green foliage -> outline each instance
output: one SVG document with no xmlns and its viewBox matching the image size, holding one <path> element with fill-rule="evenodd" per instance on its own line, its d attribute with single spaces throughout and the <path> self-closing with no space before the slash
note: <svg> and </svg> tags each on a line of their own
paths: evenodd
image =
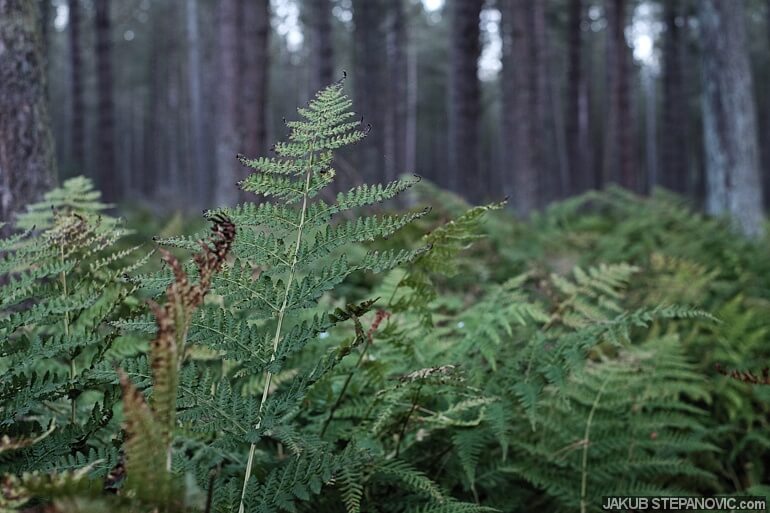
<svg viewBox="0 0 770 513">
<path fill-rule="evenodd" d="M 209 235 L 160 237 L 161 270 L 141 269 L 147 259 L 125 243 L 126 232 L 83 178 L 69 182 L 18 218 L 18 232 L 2 242 L 0 420 L 1 508 L 48 507 L 48 511 L 269 512 L 290 511 L 369 512 L 596 511 L 603 495 L 760 493 L 768 478 L 770 391 L 761 382 L 770 301 L 766 244 L 736 239 L 728 226 L 694 213 L 678 199 L 659 193 L 647 200 L 616 189 L 558 204 L 526 224 L 514 220 L 499 203 L 475 207 L 412 177 L 381 186 L 364 185 L 331 196 L 335 150 L 364 138 L 339 83 L 320 92 L 289 125 L 288 141 L 276 144 L 274 156 L 239 160 L 255 172 L 240 185 L 261 200 L 205 213 L 214 228 Z M 434 205 L 401 213 L 383 211 L 378 204 L 405 191 Z"/>
<path fill-rule="evenodd" d="M 705 412 L 691 403 L 710 400 L 704 379 L 683 356 L 677 339 L 650 340 L 640 347 L 622 351 L 616 358 L 595 363 L 572 375 L 561 392 L 551 389 L 546 390 L 542 408 L 545 421 L 538 430 L 514 442 L 512 463 L 499 468 L 499 472 L 514 474 L 546 493 L 556 510 L 599 511 L 602 495 L 673 495 L 698 490 L 701 481 L 707 483 L 714 478 L 688 458 L 701 453 L 719 450 L 708 441 Z"/>
<path fill-rule="evenodd" d="M 147 256 L 135 257 L 137 248 L 120 249 L 118 243 L 126 234 L 120 223 L 105 213 L 106 205 L 99 202 L 99 193 L 93 190 L 90 181 L 81 178 L 67 181 L 62 188 L 50 192 L 41 203 L 32 204 L 19 218 L 17 226 L 24 230 L 0 242 L 0 272 L 3 280 L 0 289 L 0 335 L 2 349 L 0 364 L 0 428 L 6 436 L 28 438 L 50 429 L 52 433 L 37 443 L 15 451 L 13 458 L 0 460 L 0 472 L 16 472 L 66 467 L 70 458 L 98 451 L 100 457 L 114 462 L 117 452 L 104 442 L 115 433 L 117 425 L 113 418 L 113 408 L 120 397 L 114 382 L 93 377 L 92 370 L 115 361 L 125 350 L 125 342 L 109 323 L 129 311 L 136 303 L 132 296 L 135 287 L 125 282 L 122 276 L 142 266 Z"/>
</svg>

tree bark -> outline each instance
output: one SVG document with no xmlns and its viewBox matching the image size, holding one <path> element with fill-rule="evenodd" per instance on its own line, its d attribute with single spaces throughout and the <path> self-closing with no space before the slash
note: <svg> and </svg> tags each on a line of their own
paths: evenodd
<svg viewBox="0 0 770 513">
<path fill-rule="evenodd" d="M 49 44 L 50 26 L 52 21 L 51 18 L 51 0 L 39 0 L 40 6 L 40 14 L 41 36 L 44 56 L 47 58 Z"/>
<path fill-rule="evenodd" d="M 567 93 L 566 131 L 569 175 L 569 193 L 578 194 L 589 188 L 589 180 L 587 180 L 581 148 L 581 142 L 584 138 L 581 133 L 580 113 L 581 91 L 581 86 L 583 78 L 582 45 L 583 0 L 569 0 L 568 12 L 567 42 L 568 46 Z"/>
<path fill-rule="evenodd" d="M 559 140 L 559 116 L 555 107 L 555 99 L 551 92 L 550 59 L 545 8 L 546 0 L 530 0 L 531 32 L 531 57 L 530 82 L 532 89 L 533 113 L 533 126 L 530 135 L 530 143 L 535 153 L 536 169 L 539 169 L 539 187 L 538 208 L 560 197 L 563 189 L 563 185 L 560 159 L 564 152 Z"/>
<path fill-rule="evenodd" d="M 46 83 L 38 7 L 38 3 L 26 0 L 0 0 L 0 221 L 7 222 L 12 221 L 12 214 L 19 211 L 26 204 L 39 198 L 40 194 L 50 186 L 55 175 L 54 153 L 46 95 Z"/>
<path fill-rule="evenodd" d="M 119 178 L 115 163 L 114 114 L 113 79 L 111 47 L 111 37 L 110 4 L 109 0 L 94 0 L 95 14 L 96 62 L 98 106 L 97 111 L 98 116 L 97 183 L 106 201 L 115 201 L 118 197 L 118 184 Z"/>
<path fill-rule="evenodd" d="M 707 210 L 714 215 L 729 215 L 741 231 L 749 236 L 758 236 L 762 233 L 763 213 L 757 127 L 751 70 L 749 64 L 743 3 L 724 0 L 701 0 L 699 13 L 703 62 L 703 116 L 706 177 L 707 183 Z"/>
<path fill-rule="evenodd" d="M 71 118 L 70 136 L 71 140 L 71 164 L 77 173 L 83 173 L 85 161 L 84 141 L 85 141 L 83 88 L 82 73 L 82 60 L 80 38 L 81 21 L 79 0 L 68 0 L 69 12 L 69 38 L 70 60 Z"/>
<path fill-rule="evenodd" d="M 309 0 L 309 17 L 307 23 L 312 39 L 312 43 L 310 47 L 312 72 L 311 85 L 313 93 L 329 85 L 335 80 L 334 65 L 334 52 L 332 26 L 332 0 Z"/>
<path fill-rule="evenodd" d="M 241 75 L 239 82 L 242 101 L 240 111 L 241 117 L 238 124 L 243 131 L 243 152 L 252 158 L 262 154 L 266 151 L 266 113 L 269 59 L 269 35 L 270 21 L 269 0 L 244 0 L 242 9 L 241 42 L 243 50 L 240 69 Z M 247 170 L 242 170 L 239 179 L 245 178 Z"/>
<path fill-rule="evenodd" d="M 372 129 L 374 136 L 360 145 L 357 152 L 357 167 L 362 177 L 368 180 L 384 181 L 385 125 L 385 106 L 383 101 L 387 90 L 384 64 L 386 59 L 384 20 L 383 12 L 385 7 L 383 0 L 368 0 L 364 2 L 355 2 L 353 11 L 354 33 L 354 100 L 363 117 L 363 125 Z"/>
<path fill-rule="evenodd" d="M 456 191 L 462 190 L 471 201 L 478 200 L 481 195 L 478 163 L 479 153 L 479 125 L 481 101 L 478 74 L 478 60 L 481 52 L 479 23 L 483 0 L 467 0 L 460 2 L 450 2 L 450 60 L 449 93 L 449 145 L 451 186 Z"/>
<path fill-rule="evenodd" d="M 667 0 L 664 7 L 664 21 L 666 28 L 663 50 L 663 90 L 661 151 L 660 170 L 660 185 L 680 194 L 685 194 L 688 190 L 689 177 L 687 128 L 689 117 L 684 75 L 684 25 L 681 0 Z"/>
<path fill-rule="evenodd" d="M 404 6 L 402 0 L 392 0 L 388 6 L 386 39 L 388 80 L 386 120 L 385 149 L 385 178 L 389 181 L 395 179 L 398 174 L 405 172 L 405 161 L 407 110 L 407 83 L 408 75 L 406 49 L 408 44 L 406 31 Z"/>
<path fill-rule="evenodd" d="M 625 36 L 627 0 L 606 0 L 605 6 L 607 21 L 607 49 L 609 106 L 605 145 L 604 168 L 605 181 L 616 181 L 619 185 L 638 192 L 640 183 L 637 174 L 633 134 L 634 121 L 632 116 L 630 86 L 630 52 Z"/>
<path fill-rule="evenodd" d="M 239 65 L 238 50 L 238 0 L 221 0 L 218 5 L 218 50 L 219 64 L 217 121 L 218 135 L 216 150 L 216 173 L 215 202 L 217 207 L 232 205 L 237 201 L 238 195 L 237 181 L 240 174 L 236 157 L 239 144 L 239 137 L 237 123 L 239 106 L 238 69 Z"/>
<path fill-rule="evenodd" d="M 209 198 L 208 189 L 209 185 L 206 173 L 205 158 L 205 152 L 206 144 L 203 131 L 203 103 L 201 71 L 201 57 L 199 27 L 198 0 L 186 0 L 186 17 L 187 61 L 187 78 L 190 115 L 190 129 L 193 155 L 192 164 L 193 181 L 195 185 L 195 194 L 200 205 L 207 205 Z"/>
<path fill-rule="evenodd" d="M 408 47 L 407 54 L 407 81 L 406 102 L 407 108 L 404 137 L 405 144 L 404 153 L 404 167 L 403 172 L 414 173 L 416 170 L 417 148 L 417 117 L 418 95 L 418 55 L 416 43 L 410 38 L 407 43 Z"/>
<path fill-rule="evenodd" d="M 541 125 L 536 106 L 538 93 L 535 59 L 535 38 L 533 32 L 533 5 L 531 0 L 504 0 L 501 9 L 504 35 L 503 50 L 503 124 L 505 156 L 504 160 L 510 167 L 512 178 L 508 182 L 507 194 L 512 195 L 515 209 L 518 215 L 525 217 L 539 205 L 540 190 L 539 185 L 542 168 L 538 146 L 538 129 Z"/>
</svg>

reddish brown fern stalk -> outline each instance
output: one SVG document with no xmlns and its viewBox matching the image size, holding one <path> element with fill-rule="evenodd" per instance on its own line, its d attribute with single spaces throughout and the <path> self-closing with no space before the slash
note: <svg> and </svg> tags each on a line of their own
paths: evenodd
<svg viewBox="0 0 770 513">
<path fill-rule="evenodd" d="M 756 374 L 751 371 L 728 370 L 724 368 L 719 364 L 715 365 L 717 371 L 721 374 L 745 383 L 759 385 L 770 385 L 770 367 L 765 367 L 762 371 L 760 375 Z"/>
<path fill-rule="evenodd" d="M 150 404 L 146 403 L 144 396 L 137 390 L 122 370 L 118 371 L 124 399 L 126 442 L 126 474 L 129 487 L 141 496 L 145 492 L 171 498 L 170 480 L 172 435 L 176 420 L 176 398 L 179 370 L 184 359 L 185 341 L 192 315 L 202 303 L 211 286 L 212 277 L 221 267 L 230 252 L 236 233 L 235 225 L 225 216 L 216 216 L 209 241 L 200 241 L 201 251 L 193 256 L 200 276 L 196 284 L 191 282 L 178 259 L 169 252 L 161 249 L 162 258 L 172 271 L 174 278 L 166 290 L 166 302 L 162 305 L 148 301 L 156 319 L 157 333 L 150 346 L 150 355 L 153 383 L 153 392 Z"/>
</svg>

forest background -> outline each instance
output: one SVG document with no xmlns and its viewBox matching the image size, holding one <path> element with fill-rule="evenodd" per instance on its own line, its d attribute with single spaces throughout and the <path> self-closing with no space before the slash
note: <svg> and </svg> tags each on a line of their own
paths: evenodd
<svg viewBox="0 0 770 513">
<path fill-rule="evenodd" d="M 347 74 L 356 109 L 377 137 L 336 159 L 341 189 L 361 182 L 390 180 L 403 173 L 416 173 L 475 202 L 507 196 L 520 216 L 557 200 L 614 183 L 644 194 L 661 185 L 716 213 L 733 211 L 745 233 L 759 233 L 762 209 L 770 190 L 770 102 L 765 92 L 770 61 L 770 2 L 759 0 L 722 1 L 660 0 L 455 0 L 220 0 L 159 1 L 155 0 L 43 0 L 37 3 L 41 58 L 27 64 L 39 67 L 50 114 L 30 123 L 50 123 L 53 145 L 33 158 L 46 161 L 46 178 L 33 178 L 32 165 L 5 166 L 3 219 L 29 199 L 24 182 L 47 183 L 80 174 L 92 177 L 108 201 L 191 213 L 212 205 L 232 204 L 239 198 L 235 183 L 249 174 L 233 157 L 262 155 L 284 133 L 283 118 L 317 90 Z M 11 146 L 35 145 L 35 139 L 14 136 L 12 114 L 0 132 Z M 4 108 L 10 115 L 23 101 L 6 93 Z M 20 95 L 36 95 L 36 88 L 23 88 Z M 10 178 L 23 167 L 27 176 Z"/>
</svg>

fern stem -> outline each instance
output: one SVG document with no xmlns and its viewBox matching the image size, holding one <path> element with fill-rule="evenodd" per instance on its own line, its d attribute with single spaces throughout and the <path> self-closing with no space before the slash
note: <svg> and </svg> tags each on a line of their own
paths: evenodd
<svg viewBox="0 0 770 513">
<path fill-rule="evenodd" d="M 355 373 L 361 365 L 368 349 L 372 341 L 372 335 L 368 336 L 368 337 L 355 366 L 347 376 L 340 393 L 330 411 L 328 416 L 323 425 L 320 434 L 321 437 L 323 437 L 332 420 L 335 413 L 341 404 L 347 389 Z"/>
<path fill-rule="evenodd" d="M 289 295 L 296 271 L 308 204 L 310 185 L 315 154 L 315 136 L 310 143 L 308 169 L 306 173 L 302 204 L 299 223 L 297 227 L 297 237 L 282 304 L 278 314 L 278 319 L 272 347 L 271 362 L 275 360 L 280 340 L 284 318 L 287 308 Z M 245 499 L 248 482 L 251 476 L 256 445 L 253 441 L 250 446 L 238 512 L 245 513 Z M 258 409 L 259 416 L 266 402 L 273 375 L 269 369 L 266 373 L 262 396 Z M 258 431 L 261 426 L 261 417 L 255 427 Z"/>
<path fill-rule="evenodd" d="M 401 444 L 405 436 L 408 423 L 413 413 L 418 406 L 422 385 L 422 382 L 418 387 L 413 399 L 410 410 L 408 412 L 401 427 L 396 446 L 395 451 L 395 455 L 396 459 L 399 456 Z"/>
<path fill-rule="evenodd" d="M 70 355 L 69 363 L 70 385 L 70 389 L 74 388 L 74 383 L 76 372 L 76 367 L 73 355 Z M 73 394 L 70 398 L 70 422 L 73 426 L 76 421 L 76 399 Z M 65 307 L 64 318 L 63 320 L 65 337 L 69 343 L 69 311 Z M 63 298 L 66 300 L 68 293 L 67 281 L 66 277 L 66 273 L 63 269 L 61 273 L 62 291 Z M 65 255 L 64 254 L 64 245 L 62 244 L 60 248 L 61 263 L 64 264 Z"/>
<path fill-rule="evenodd" d="M 589 441 L 590 431 L 594 414 L 597 409 L 606 386 L 610 379 L 609 374 L 602 384 L 595 398 L 588 416 L 584 433 L 581 469 L 581 488 L 580 511 L 582 513 L 586 513 L 587 509 L 586 499 L 587 491 L 587 482 L 588 474 L 587 469 Z"/>
</svg>

